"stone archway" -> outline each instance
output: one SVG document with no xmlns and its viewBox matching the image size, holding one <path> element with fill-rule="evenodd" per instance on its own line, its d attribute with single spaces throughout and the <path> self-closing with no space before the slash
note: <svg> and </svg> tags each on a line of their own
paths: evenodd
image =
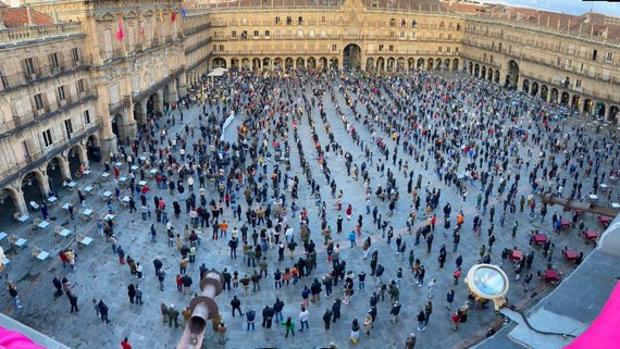
<svg viewBox="0 0 620 349">
<path fill-rule="evenodd" d="M 470 61 L 468 65 L 469 66 L 468 73 L 471 75 L 475 74 L 474 73 L 474 66 L 473 62 Z"/>
<path fill-rule="evenodd" d="M 70 171 L 65 160 L 62 156 L 56 156 L 50 160 L 47 164 L 46 169 L 47 177 L 48 175 L 49 186 L 52 191 L 56 193 L 65 186 L 63 186 L 65 181 L 71 181 L 70 173 L 65 173 Z"/>
<path fill-rule="evenodd" d="M 442 70 L 446 71 L 450 71 L 450 60 L 448 57 L 446 60 L 445 58 L 443 62 L 443 66 Z"/>
<path fill-rule="evenodd" d="M 551 90 L 550 97 L 550 103 L 557 103 L 558 101 L 558 97 L 559 93 L 557 89 L 556 88 L 552 88 Z"/>
<path fill-rule="evenodd" d="M 245 70 L 247 70 L 251 69 L 251 66 L 249 58 L 242 58 L 241 63 L 241 68 Z"/>
<path fill-rule="evenodd" d="M 591 113 L 592 111 L 593 103 L 591 99 L 587 98 L 584 100 L 583 107 L 583 112 L 586 113 Z"/>
<path fill-rule="evenodd" d="M 377 57 L 377 71 L 382 72 L 385 70 L 385 61 L 383 57 L 379 57 L 378 59 Z"/>
<path fill-rule="evenodd" d="M 305 69 L 305 62 L 303 58 L 300 57 L 296 59 L 296 61 L 295 65 L 296 69 Z"/>
<path fill-rule="evenodd" d="M 508 75 L 506 76 L 506 80 L 505 87 L 512 88 L 517 88 L 518 84 L 519 76 L 520 69 L 518 63 L 514 60 L 510 60 L 508 63 Z"/>
<path fill-rule="evenodd" d="M 528 79 L 524 79 L 522 85 L 522 89 L 526 94 L 529 93 L 529 81 Z"/>
<path fill-rule="evenodd" d="M 8 221 L 12 218 L 14 213 L 19 212 L 23 214 L 27 214 L 27 207 L 20 207 L 20 202 L 21 198 L 19 197 L 20 193 L 19 193 L 14 189 L 10 187 L 5 187 L 0 193 L 0 211 L 2 215 L 2 219 Z M 26 210 L 23 213 L 22 210 Z"/>
<path fill-rule="evenodd" d="M 396 68 L 397 72 L 403 72 L 406 70 L 405 59 L 404 57 L 399 57 L 397 60 L 397 64 Z"/>
<path fill-rule="evenodd" d="M 540 98 L 544 101 L 547 101 L 548 95 L 548 87 L 546 85 L 542 85 L 541 88 Z"/>
<path fill-rule="evenodd" d="M 437 58 L 435 61 L 434 65 L 434 69 L 438 71 L 440 71 L 442 66 L 442 62 L 441 58 Z"/>
<path fill-rule="evenodd" d="M 220 57 L 215 57 L 212 61 L 212 67 L 215 68 L 219 67 L 223 68 L 227 68 L 226 60 L 224 58 Z"/>
<path fill-rule="evenodd" d="M 500 76 L 499 70 L 497 70 L 495 71 L 494 82 L 497 84 L 499 84 Z"/>
<path fill-rule="evenodd" d="M 561 93 L 560 104 L 564 106 L 568 106 L 568 105 L 570 101 L 570 96 L 568 92 L 565 91 Z"/>
<path fill-rule="evenodd" d="M 536 96 L 538 92 L 539 88 L 539 87 L 538 83 L 534 81 L 532 84 L 530 91 L 530 95 L 532 96 Z"/>
<path fill-rule="evenodd" d="M 571 103 L 571 107 L 579 111 L 581 111 L 581 96 L 577 95 L 573 95 Z"/>
<path fill-rule="evenodd" d="M 35 202 L 39 202 L 47 196 L 46 188 L 48 188 L 47 183 L 44 183 L 45 180 L 41 172 L 37 170 L 35 170 L 26 174 L 22 179 L 21 184 L 25 202 L 28 203 L 32 201 Z M 31 209 L 30 205 L 27 206 Z"/>
<path fill-rule="evenodd" d="M 459 65 L 459 61 L 456 57 L 454 60 L 453 58 L 452 65 L 452 71 L 458 71 Z"/>
<path fill-rule="evenodd" d="M 338 70 L 339 66 L 338 67 L 339 62 L 337 57 L 331 57 L 329 63 L 329 68 L 333 70 Z"/>
<path fill-rule="evenodd" d="M 278 57 L 273 60 L 274 69 L 278 70 L 283 68 L 283 59 L 279 57 Z"/>
<path fill-rule="evenodd" d="M 478 78 L 480 74 L 480 68 L 479 64 L 475 64 L 474 69 L 474 77 Z"/>
<path fill-rule="evenodd" d="M 609 121 L 615 124 L 618 124 L 618 115 L 620 111 L 620 109 L 618 106 L 614 105 L 609 108 L 609 112 L 608 119 Z"/>
<path fill-rule="evenodd" d="M 427 61 L 427 69 L 428 71 L 432 71 L 434 67 L 434 59 L 432 58 L 428 58 Z"/>
<path fill-rule="evenodd" d="M 261 60 L 258 58 L 253 58 L 252 61 L 252 70 L 257 71 L 261 69 Z"/>
<path fill-rule="evenodd" d="M 263 70 L 268 70 L 272 68 L 271 65 L 271 59 L 267 57 L 268 58 L 264 58 L 262 62 L 262 66 Z"/>
<path fill-rule="evenodd" d="M 355 69 L 361 69 L 361 50 L 360 46 L 354 43 L 349 43 L 351 44 L 346 45 L 343 51 L 343 62 L 344 68 L 348 70 Z"/>
<path fill-rule="evenodd" d="M 82 145 L 79 143 L 73 146 L 69 149 L 67 159 L 69 166 L 70 171 L 72 175 L 79 174 L 80 172 L 80 165 L 87 162 L 86 153 Z"/>
<path fill-rule="evenodd" d="M 606 113 L 606 105 L 602 102 L 597 102 L 595 105 L 595 112 L 598 117 L 604 117 Z"/>
<path fill-rule="evenodd" d="M 482 66 L 481 70 L 481 74 L 480 76 L 482 79 L 486 79 L 486 67 L 484 66 Z"/>
<path fill-rule="evenodd" d="M 239 69 L 240 67 L 239 59 L 237 58 L 231 58 L 230 69 L 235 70 Z"/>
<path fill-rule="evenodd" d="M 408 59 L 408 70 L 411 71 L 415 69 L 415 58 L 412 57 Z"/>
<path fill-rule="evenodd" d="M 321 70 L 326 71 L 328 68 L 328 61 L 326 57 L 321 57 L 319 58 L 320 68 Z"/>
<path fill-rule="evenodd" d="M 316 59 L 313 57 L 309 57 L 307 61 L 307 68 L 311 70 L 315 69 L 316 67 Z"/>
<path fill-rule="evenodd" d="M 366 71 L 374 71 L 375 69 L 375 62 L 374 58 L 370 57 L 367 58 L 366 67 Z"/>
<path fill-rule="evenodd" d="M 294 69 L 294 63 L 293 58 L 289 57 L 287 57 L 284 62 L 285 62 L 285 68 L 288 72 L 289 71 Z"/>
<path fill-rule="evenodd" d="M 395 70 L 395 62 L 396 62 L 394 58 L 392 57 L 388 57 L 387 61 L 386 70 L 389 72 L 394 72 Z"/>
<path fill-rule="evenodd" d="M 424 64 L 425 62 L 424 58 L 419 58 L 417 61 L 416 69 L 420 70 L 424 68 Z"/>
<path fill-rule="evenodd" d="M 97 162 L 97 163 L 101 161 L 101 153 L 100 142 L 97 136 L 98 135 L 93 134 L 88 137 L 86 145 L 86 152 L 88 160 L 92 162 Z"/>
</svg>

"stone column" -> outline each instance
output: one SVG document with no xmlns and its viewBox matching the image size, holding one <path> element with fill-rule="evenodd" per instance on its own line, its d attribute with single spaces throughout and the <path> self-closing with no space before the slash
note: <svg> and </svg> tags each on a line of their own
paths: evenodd
<svg viewBox="0 0 620 349">
<path fill-rule="evenodd" d="M 15 187 L 12 189 L 15 189 L 16 195 L 13 199 L 14 199 L 14 203 L 15 207 L 19 212 L 22 215 L 27 215 L 28 213 L 27 205 L 24 197 L 23 192 L 20 187 Z"/>
<path fill-rule="evenodd" d="M 99 133 L 102 160 L 106 161 L 111 157 L 111 153 L 117 153 L 117 140 L 112 130 L 112 126 L 108 102 L 109 100 L 109 95 L 107 86 L 103 84 L 99 84 L 96 88 L 98 94 L 98 98 L 96 103 L 98 116 L 101 118 L 101 127 Z"/>
<path fill-rule="evenodd" d="M 176 86 L 177 81 L 175 80 L 177 79 L 173 79 L 173 81 L 168 84 L 168 99 L 166 102 L 170 105 L 178 100 L 178 94 Z"/>
<path fill-rule="evenodd" d="M 154 101 L 153 110 L 158 113 L 163 113 L 163 90 L 161 89 L 156 92 L 156 93 L 158 97 L 156 101 Z"/>
<path fill-rule="evenodd" d="M 137 131 L 137 124 L 136 120 L 134 116 L 133 103 L 132 99 L 129 99 L 129 105 L 124 111 L 117 123 L 119 133 L 120 141 L 124 143 L 130 142 L 135 139 Z"/>
<path fill-rule="evenodd" d="M 62 156 L 63 160 L 64 161 L 59 161 L 59 163 L 62 176 L 63 174 L 63 179 L 70 180 L 72 179 L 72 176 L 68 160 L 65 156 Z"/>
<path fill-rule="evenodd" d="M 47 174 L 43 172 L 41 172 L 41 178 L 37 178 L 42 195 L 42 196 L 46 197 L 49 195 L 50 191 L 49 178 Z"/>
<path fill-rule="evenodd" d="M 145 99 L 141 101 L 134 101 L 135 104 L 133 104 L 132 113 L 134 112 L 134 108 L 135 108 L 134 119 L 137 120 L 137 123 L 144 124 L 146 121 L 146 99 Z"/>
<path fill-rule="evenodd" d="M 179 74 L 176 79 L 177 79 L 178 93 L 179 97 L 184 97 L 187 93 L 187 89 L 186 85 L 187 81 L 187 75 L 185 71 L 184 71 L 180 73 Z"/>
</svg>

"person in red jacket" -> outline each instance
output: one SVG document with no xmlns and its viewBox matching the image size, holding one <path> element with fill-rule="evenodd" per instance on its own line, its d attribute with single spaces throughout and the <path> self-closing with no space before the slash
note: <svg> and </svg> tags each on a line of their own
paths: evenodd
<svg viewBox="0 0 620 349">
<path fill-rule="evenodd" d="M 127 337 L 126 336 L 120 344 L 122 349 L 132 349 L 132 347 L 130 343 L 129 342 Z"/>
</svg>

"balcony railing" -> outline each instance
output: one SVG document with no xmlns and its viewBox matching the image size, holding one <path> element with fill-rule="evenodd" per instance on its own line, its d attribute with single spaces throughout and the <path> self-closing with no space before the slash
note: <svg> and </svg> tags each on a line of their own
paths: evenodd
<svg viewBox="0 0 620 349">
<path fill-rule="evenodd" d="M 27 112 L 22 115 L 14 115 L 11 119 L 0 122 L 0 140 L 4 138 L 28 128 L 41 121 L 46 120 L 64 112 L 72 109 L 82 104 L 96 99 L 96 95 L 94 91 L 87 90 L 83 92 L 79 98 L 73 98 L 73 96 L 67 94 L 62 102 L 59 98 L 52 103 L 45 101 L 43 107 L 39 109 L 33 107 L 31 111 Z"/>
<path fill-rule="evenodd" d="M 48 65 L 38 65 L 30 72 L 24 70 L 20 73 L 8 75 L 0 75 L 0 94 L 31 84 L 44 82 L 46 80 L 84 70 L 90 65 L 90 57 L 80 57 L 80 59 L 76 61 L 72 60 L 59 62 L 58 66 Z"/>
<path fill-rule="evenodd" d="M 81 24 L 78 22 L 72 22 L 68 23 L 64 23 L 42 26 L 28 26 L 8 28 L 0 30 L 0 47 L 9 45 L 14 46 L 16 42 L 24 41 L 45 39 L 57 37 L 65 37 L 72 34 L 79 35 L 84 35 L 81 29 Z"/>
</svg>

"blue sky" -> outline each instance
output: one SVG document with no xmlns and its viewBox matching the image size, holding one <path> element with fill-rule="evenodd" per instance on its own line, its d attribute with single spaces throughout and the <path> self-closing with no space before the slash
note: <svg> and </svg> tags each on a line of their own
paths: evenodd
<svg viewBox="0 0 620 349">
<path fill-rule="evenodd" d="M 598 1 L 590 2 L 586 2 L 579 0 L 478 0 L 482 2 L 499 3 L 510 4 L 508 5 L 536 8 L 576 15 L 580 15 L 591 10 L 591 9 L 596 12 L 614 16 L 620 16 L 620 2 L 616 3 Z"/>
</svg>

